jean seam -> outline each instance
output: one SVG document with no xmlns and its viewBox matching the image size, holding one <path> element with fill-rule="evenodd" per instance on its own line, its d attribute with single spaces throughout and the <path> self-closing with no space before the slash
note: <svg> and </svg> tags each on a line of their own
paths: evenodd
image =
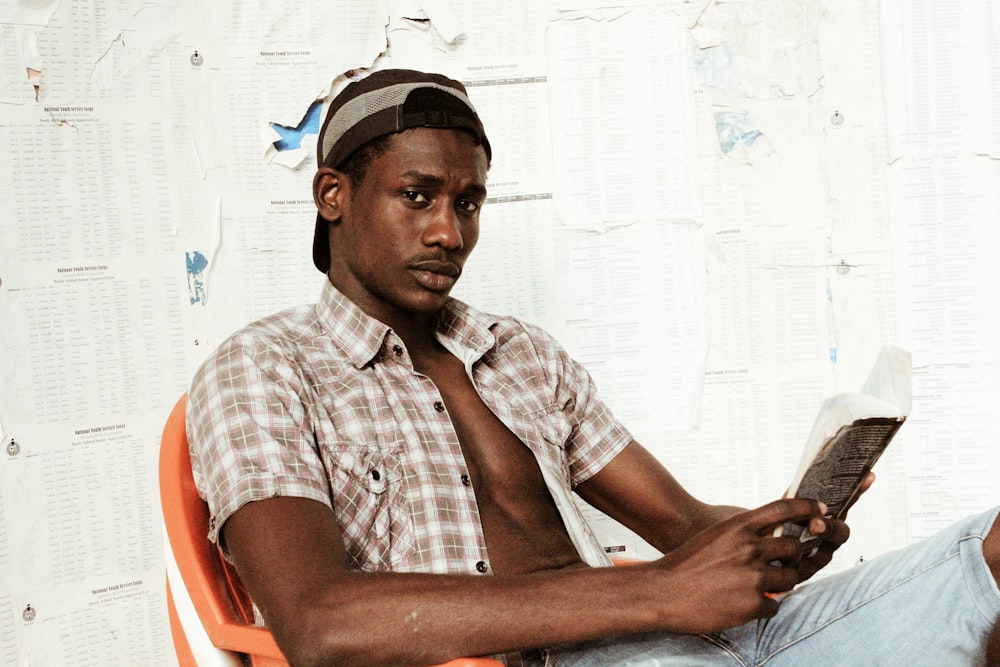
<svg viewBox="0 0 1000 667">
<path fill-rule="evenodd" d="M 765 665 L 782 652 L 814 635 L 871 603 L 881 598 L 929 571 L 960 556 L 960 552 L 957 548 L 952 552 L 940 559 L 913 573 L 908 577 L 897 582 L 876 595 L 870 597 L 846 610 L 834 617 L 829 618 L 825 623 L 790 641 L 778 647 L 760 660 L 754 663 L 759 667 Z M 961 537 L 956 543 L 970 537 L 982 537 L 975 535 Z"/>
<path fill-rule="evenodd" d="M 992 617 L 989 613 L 984 610 L 980 604 L 980 600 L 974 590 L 969 590 L 969 594 L 973 597 L 976 611 L 987 621 L 992 624 L 998 620 Z M 981 534 L 969 534 L 959 539 L 958 543 L 960 551 L 959 556 L 962 557 L 961 546 L 967 541 L 971 539 L 980 541 L 979 549 L 981 553 L 986 536 Z M 975 585 L 969 582 L 966 577 L 967 588 Z M 996 586 L 1000 586 L 1000 582 L 993 581 Z M 992 573 L 989 574 L 992 578 Z M 986 565 L 987 569 L 990 567 Z"/>
<path fill-rule="evenodd" d="M 723 650 L 743 667 L 750 667 L 750 663 L 743 659 L 743 657 L 733 648 L 732 644 L 720 636 L 711 634 L 699 634 L 698 636 L 705 641 Z"/>
</svg>

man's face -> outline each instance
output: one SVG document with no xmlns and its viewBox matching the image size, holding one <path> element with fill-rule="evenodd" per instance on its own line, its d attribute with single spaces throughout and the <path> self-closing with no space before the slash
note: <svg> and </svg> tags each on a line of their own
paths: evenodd
<svg viewBox="0 0 1000 667">
<path fill-rule="evenodd" d="M 339 173 L 336 201 L 341 219 L 330 227 L 332 264 L 329 275 L 335 286 L 370 315 L 392 326 L 402 318 L 435 313 L 442 307 L 478 239 L 480 209 L 486 198 L 487 161 L 484 150 L 464 131 L 416 128 L 391 136 L 388 150 L 373 158 L 360 184 Z"/>
</svg>

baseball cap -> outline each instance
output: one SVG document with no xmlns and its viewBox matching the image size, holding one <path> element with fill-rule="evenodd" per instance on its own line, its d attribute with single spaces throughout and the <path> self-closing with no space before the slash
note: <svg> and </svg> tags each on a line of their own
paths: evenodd
<svg viewBox="0 0 1000 667">
<path fill-rule="evenodd" d="M 387 69 L 373 72 L 363 79 L 348 84 L 330 103 L 319 134 L 317 149 L 317 166 L 340 167 L 355 151 L 374 139 L 418 127 L 465 130 L 473 134 L 485 150 L 488 162 L 491 158 L 491 149 L 482 123 L 461 83 L 443 75 L 404 69 Z M 325 274 L 330 268 L 328 221 L 317 215 L 313 249 L 314 265 Z"/>
</svg>

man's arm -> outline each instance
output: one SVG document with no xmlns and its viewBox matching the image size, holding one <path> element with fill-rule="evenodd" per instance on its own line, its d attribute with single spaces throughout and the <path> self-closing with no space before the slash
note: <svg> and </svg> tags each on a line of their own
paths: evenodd
<svg viewBox="0 0 1000 667">
<path fill-rule="evenodd" d="M 738 507 L 706 504 L 692 497 L 658 460 L 634 440 L 596 475 L 577 486 L 576 491 L 587 502 L 632 530 L 654 547 L 665 554 L 681 545 L 706 528 L 747 510 Z M 829 563 L 836 549 L 848 539 L 850 532 L 844 521 L 816 517 L 810 520 L 809 531 L 824 539 L 816 553 L 796 563 L 802 582 Z M 870 487 L 875 477 L 869 475 L 862 487 L 863 491 Z"/>
<path fill-rule="evenodd" d="M 681 545 L 705 528 L 746 510 L 740 507 L 709 505 L 691 496 L 659 461 L 637 442 L 633 441 L 598 473 L 575 488 L 576 492 L 589 504 L 631 529 L 661 552 L 666 553 Z"/>
<path fill-rule="evenodd" d="M 799 578 L 794 568 L 768 565 L 775 560 L 794 562 L 799 552 L 794 538 L 771 538 L 772 527 L 789 520 L 808 520 L 819 516 L 821 509 L 813 501 L 783 500 L 729 518 L 702 531 L 658 561 L 631 568 L 577 568 L 524 575 L 490 576 L 351 572 L 333 512 L 321 503 L 306 499 L 279 497 L 247 503 L 230 517 L 223 528 L 225 542 L 239 573 L 288 659 L 294 665 L 428 665 L 465 655 L 482 655 L 650 630 L 712 632 L 776 613 L 777 604 L 764 593 L 789 589 Z"/>
</svg>

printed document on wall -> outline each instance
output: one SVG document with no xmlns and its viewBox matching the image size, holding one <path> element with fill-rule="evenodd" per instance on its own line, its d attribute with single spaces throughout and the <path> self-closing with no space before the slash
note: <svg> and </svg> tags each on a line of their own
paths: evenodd
<svg viewBox="0 0 1000 667">
<path fill-rule="evenodd" d="M 549 85 L 552 125 L 555 201 L 564 225 L 601 227 L 623 221 L 695 218 L 700 214 L 694 97 L 690 58 L 690 40 L 675 14 L 658 5 L 610 11 L 597 15 L 576 15 L 551 22 L 548 30 Z"/>
</svg>

